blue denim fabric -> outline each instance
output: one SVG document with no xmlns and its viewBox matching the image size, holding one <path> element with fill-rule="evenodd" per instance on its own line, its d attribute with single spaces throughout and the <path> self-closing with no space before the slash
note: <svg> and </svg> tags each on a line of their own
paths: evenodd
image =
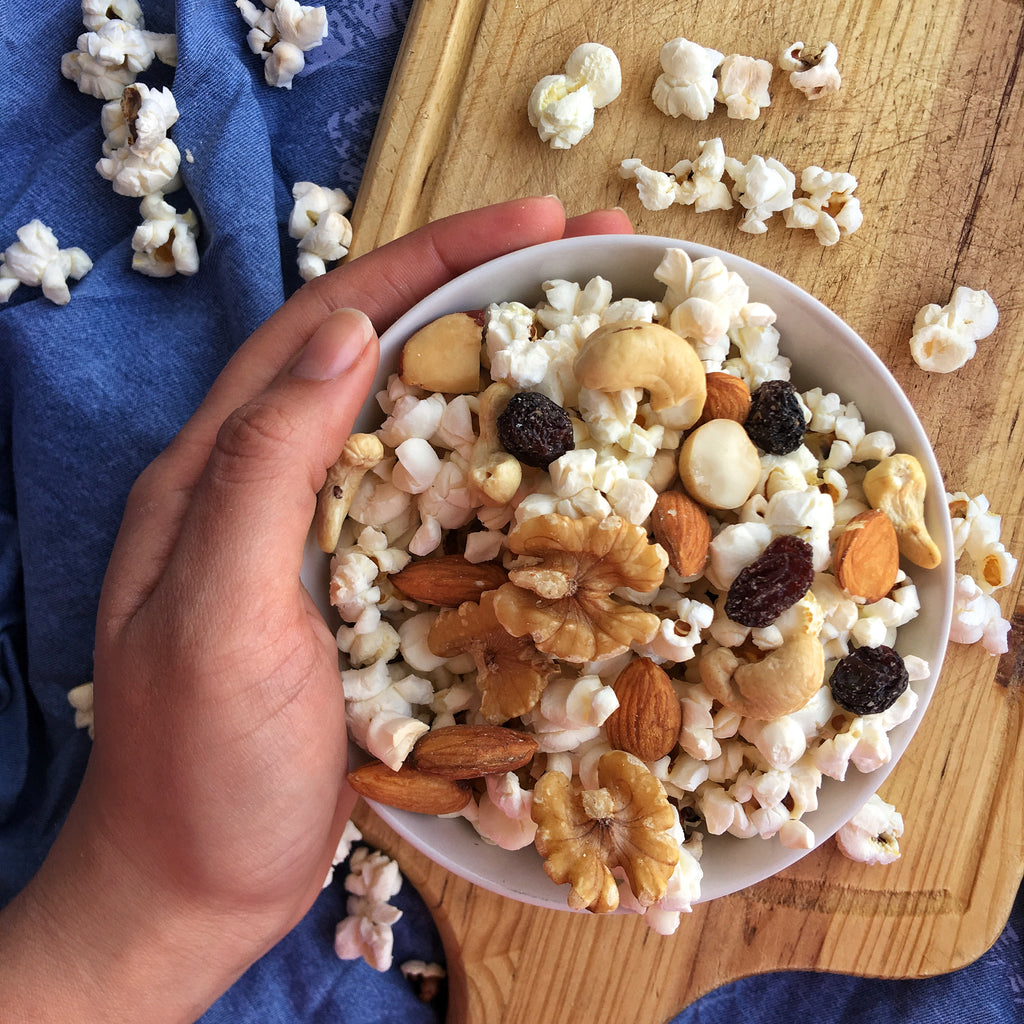
<svg viewBox="0 0 1024 1024">
<path fill-rule="evenodd" d="M 266 85 L 261 61 L 245 45 L 247 26 L 233 3 L 142 1 L 148 29 L 178 33 L 179 59 L 176 71 L 155 65 L 139 81 L 172 87 L 181 116 L 171 133 L 182 153 L 185 189 L 167 198 L 179 210 L 193 207 L 201 221 L 200 272 L 192 278 L 151 279 L 131 270 L 131 237 L 140 218 L 139 200 L 117 195 L 94 168 L 101 154 L 100 100 L 82 93 L 60 74 L 61 57 L 83 31 L 80 3 L 64 0 L 44 5 L 18 0 L 0 6 L 0 251 L 15 241 L 16 230 L 36 216 L 53 230 L 61 247 L 80 246 L 95 263 L 65 307 L 54 306 L 37 289 L 22 285 L 0 312 L 0 904 L 9 900 L 36 870 L 65 816 L 88 756 L 89 737 L 76 728 L 66 692 L 91 678 L 94 622 L 100 584 L 128 491 L 137 474 L 172 438 L 234 350 L 299 284 L 295 241 L 286 233 L 293 183 L 304 179 L 356 193 L 408 11 L 409 0 L 334 0 L 328 4 L 330 34 L 289 90 Z M 333 927 L 345 915 L 344 868 L 301 924 L 206 1013 L 204 1021 L 433 1022 L 438 1013 L 419 999 L 398 968 L 405 959 L 444 961 L 443 949 L 426 908 L 407 883 L 394 902 L 405 914 L 395 926 L 394 967 L 380 974 L 361 961 L 339 961 L 333 951 Z"/>
</svg>

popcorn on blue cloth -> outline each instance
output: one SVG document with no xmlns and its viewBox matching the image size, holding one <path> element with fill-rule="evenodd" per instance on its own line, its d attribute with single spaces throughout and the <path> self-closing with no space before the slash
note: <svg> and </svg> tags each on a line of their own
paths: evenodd
<svg viewBox="0 0 1024 1024">
<path fill-rule="evenodd" d="M 86 729 L 77 729 L 67 693 L 91 679 L 96 607 L 103 574 L 129 489 L 141 469 L 167 445 L 238 345 L 302 283 L 287 228 L 295 181 L 312 180 L 356 193 L 411 0 L 328 0 L 328 37 L 307 58 L 290 91 L 267 86 L 262 62 L 245 44 L 246 27 L 233 3 L 140 0 L 147 31 L 177 35 L 176 68 L 156 60 L 134 77 L 151 89 L 171 89 L 179 114 L 170 133 L 181 153 L 181 188 L 165 197 L 174 210 L 194 210 L 199 224 L 197 273 L 153 278 L 132 269 L 141 200 L 117 194 L 95 168 L 103 153 L 102 98 L 84 93 L 61 73 L 62 57 L 87 30 L 78 0 L 41 4 L 10 0 L 0 18 L 0 138 L 4 139 L 0 183 L 0 252 L 16 241 L 18 229 L 38 217 L 62 243 L 80 246 L 93 260 L 91 272 L 71 284 L 71 302 L 57 307 L 37 287 L 19 286 L 0 308 L 0 904 L 6 903 L 38 868 L 76 791 L 91 743 Z M 394 966 L 386 972 L 335 956 L 332 934 L 347 911 L 343 864 L 304 920 L 206 1013 L 203 1024 L 271 1024 L 307 1020 L 435 1022 L 438 1012 L 420 1000 L 399 966 L 409 960 L 444 961 L 444 953 L 428 912 L 408 882 L 393 900 L 403 915 L 394 928 Z"/>
</svg>

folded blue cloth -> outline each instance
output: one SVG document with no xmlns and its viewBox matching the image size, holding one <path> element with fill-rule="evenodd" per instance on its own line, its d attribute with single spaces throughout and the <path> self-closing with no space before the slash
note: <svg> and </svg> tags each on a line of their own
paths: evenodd
<svg viewBox="0 0 1024 1024">
<path fill-rule="evenodd" d="M 18 228 L 37 217 L 52 229 L 62 247 L 80 246 L 93 258 L 93 271 L 71 287 L 71 303 L 59 308 L 25 285 L 0 307 L 0 905 L 34 873 L 65 816 L 88 756 L 89 738 L 75 727 L 66 692 L 91 678 L 94 619 L 102 578 L 128 490 L 138 473 L 173 437 L 233 351 L 299 284 L 295 241 L 286 233 L 293 183 L 304 179 L 356 193 L 411 0 L 328 0 L 330 38 L 310 54 L 291 91 L 266 85 L 261 61 L 245 46 L 246 24 L 232 2 L 142 0 L 148 29 L 178 35 L 178 69 L 155 66 L 139 77 L 149 85 L 171 85 L 181 115 L 171 134 L 184 155 L 184 189 L 169 198 L 178 209 L 194 208 L 201 224 L 199 274 L 158 280 L 131 271 L 131 238 L 139 219 L 138 200 L 118 196 L 94 168 L 101 154 L 100 100 L 83 94 L 60 74 L 61 59 L 83 30 L 78 2 L 9 0 L 0 9 L 0 250 L 13 243 Z M 302 923 L 207 1012 L 206 1023 L 438 1021 L 439 1010 L 420 1001 L 397 967 L 407 959 L 443 962 L 443 950 L 428 911 L 408 884 L 394 901 L 405 914 L 395 927 L 395 966 L 387 973 L 333 956 L 333 930 L 345 910 L 344 868 Z M 735 983 L 699 1001 L 676 1021 L 739 1019 L 772 1021 L 775 1005 L 791 1020 L 797 1007 L 812 1006 L 818 1024 L 874 1019 L 926 1024 L 939 1020 L 998 1021 L 1022 1019 L 1020 900 L 1010 926 L 990 954 L 964 972 L 926 982 L 869 982 L 844 978 L 783 974 Z M 971 1008 L 992 1008 L 988 1016 L 970 1016 Z"/>
<path fill-rule="evenodd" d="M 94 168 L 102 153 L 101 102 L 61 76 L 61 60 L 84 30 L 80 4 L 71 0 L 42 4 L 13 0 L 0 8 L 0 251 L 15 241 L 17 229 L 37 217 L 54 232 L 61 247 L 82 247 L 95 263 L 61 308 L 25 284 L 0 309 L 0 901 L 6 902 L 36 870 L 64 817 L 88 757 L 89 737 L 75 727 L 67 692 L 91 678 L 95 612 L 101 582 L 128 491 L 139 471 L 169 442 L 237 346 L 301 284 L 296 267 L 296 243 L 286 232 L 295 181 L 343 188 L 354 199 L 411 1 L 345 0 L 328 4 L 330 33 L 289 90 L 265 84 L 262 63 L 245 45 L 248 27 L 233 3 L 141 1 L 148 29 L 178 34 L 179 59 L 176 71 L 155 64 L 138 78 L 149 86 L 171 85 L 181 117 L 170 133 L 183 154 L 184 189 L 167 198 L 179 211 L 194 208 L 201 224 L 200 271 L 192 278 L 152 279 L 131 270 L 131 238 L 140 219 L 139 200 L 118 195 Z M 405 915 L 395 926 L 394 968 L 381 974 L 361 961 L 340 961 L 333 953 L 334 926 L 345 915 L 344 868 L 297 929 L 247 973 L 203 1018 L 212 1022 L 433 1022 L 439 1013 L 420 999 L 398 968 L 407 959 L 444 962 L 443 950 L 428 912 L 408 883 L 393 902 Z"/>
</svg>

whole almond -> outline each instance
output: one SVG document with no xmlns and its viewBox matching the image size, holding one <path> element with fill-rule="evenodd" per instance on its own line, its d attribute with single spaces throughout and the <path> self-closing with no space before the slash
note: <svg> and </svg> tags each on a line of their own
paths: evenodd
<svg viewBox="0 0 1024 1024">
<path fill-rule="evenodd" d="M 740 378 L 726 372 L 714 371 L 706 375 L 707 395 L 698 425 L 713 419 L 731 419 L 743 424 L 750 410 L 751 398 L 749 386 Z"/>
<path fill-rule="evenodd" d="M 668 553 L 670 567 L 686 578 L 698 575 L 703 569 L 707 559 L 711 538 L 711 527 L 706 509 L 681 491 L 665 491 L 658 496 L 651 514 L 651 526 L 655 539 Z"/>
<path fill-rule="evenodd" d="M 538 749 L 538 743 L 533 737 L 523 732 L 499 726 L 458 724 L 434 729 L 422 735 L 413 748 L 411 759 L 416 768 L 423 772 L 453 780 L 471 779 L 516 770 L 529 762 Z"/>
<path fill-rule="evenodd" d="M 888 516 L 883 511 L 872 509 L 854 516 L 839 535 L 835 543 L 833 553 L 833 569 L 840 586 L 852 597 L 871 604 L 886 596 L 895 584 L 899 568 L 899 551 L 897 534 Z"/>
<path fill-rule="evenodd" d="M 507 581 L 507 573 L 497 564 L 492 562 L 472 563 L 460 555 L 443 555 L 410 562 L 404 569 L 390 577 L 391 583 L 409 599 L 436 606 L 455 607 L 467 601 L 478 601 L 483 593 L 496 589 Z"/>
<path fill-rule="evenodd" d="M 620 706 L 606 720 L 606 732 L 609 743 L 616 749 L 624 750 L 647 762 L 655 761 L 671 752 L 677 743 L 681 726 L 681 703 L 666 672 L 649 658 L 635 658 L 621 672 L 613 685 Z"/>
<path fill-rule="evenodd" d="M 454 813 L 465 807 L 472 797 L 468 786 L 435 774 L 428 774 L 404 764 L 396 772 L 380 761 L 371 761 L 350 772 L 347 778 L 353 790 L 365 798 L 399 809 L 434 815 Z"/>
</svg>

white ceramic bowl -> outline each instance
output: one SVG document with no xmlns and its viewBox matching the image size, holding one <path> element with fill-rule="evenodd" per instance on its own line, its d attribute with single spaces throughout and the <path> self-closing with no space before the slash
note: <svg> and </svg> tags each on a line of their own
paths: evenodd
<svg viewBox="0 0 1024 1024">
<path fill-rule="evenodd" d="M 925 432 L 904 393 L 873 351 L 834 313 L 792 283 L 749 261 L 700 245 L 667 238 L 637 235 L 588 237 L 556 241 L 507 255 L 470 271 L 431 294 L 402 317 L 381 339 L 382 366 L 373 392 L 380 390 L 396 367 L 402 344 L 417 328 L 449 312 L 482 308 L 491 302 L 517 300 L 533 305 L 542 299 L 541 283 L 554 277 L 585 283 L 597 274 L 612 282 L 615 297 L 663 298 L 665 288 L 652 277 L 666 247 L 682 247 L 694 259 L 717 255 L 749 284 L 751 301 L 763 301 L 776 311 L 782 353 L 793 360 L 792 379 L 800 391 L 818 386 L 856 403 L 869 429 L 886 429 L 895 436 L 898 449 L 917 456 L 928 478 L 927 525 L 943 553 L 943 566 L 933 571 L 913 570 L 921 601 L 920 616 L 899 631 L 898 651 L 927 659 L 933 672 L 929 681 L 915 684 L 921 699 L 913 717 L 890 732 L 893 760 L 872 773 L 862 774 L 851 766 L 844 784 L 826 779 L 819 795 L 819 809 L 803 817 L 820 844 L 828 838 L 873 795 L 904 751 L 928 706 L 945 652 L 952 607 L 952 540 L 942 479 Z M 374 804 L 377 814 L 419 851 L 456 874 L 491 891 L 530 904 L 565 910 L 568 888 L 551 883 L 533 846 L 513 853 L 485 843 L 463 819 L 439 819 Z M 777 839 L 718 837 L 704 840 L 702 902 L 734 892 L 767 878 L 800 859 L 806 852 L 784 848 Z M 304 579 L 330 623 L 338 620 L 326 602 L 325 556 L 312 549 L 307 552 Z M 372 399 L 356 426 L 367 432 L 380 425 L 381 413 Z"/>
</svg>

